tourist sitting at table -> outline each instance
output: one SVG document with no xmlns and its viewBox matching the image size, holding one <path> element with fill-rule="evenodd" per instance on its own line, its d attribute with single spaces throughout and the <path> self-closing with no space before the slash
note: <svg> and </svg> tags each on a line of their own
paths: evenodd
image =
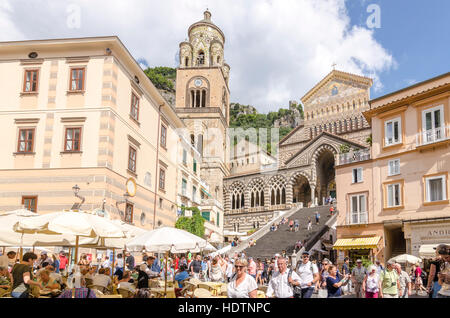
<svg viewBox="0 0 450 318">
<path fill-rule="evenodd" d="M 159 276 L 160 274 L 160 268 L 158 271 L 159 266 L 156 266 L 154 265 L 155 261 L 155 257 L 151 256 L 147 258 L 145 271 L 149 277 L 150 278 L 154 278 Z"/>
<path fill-rule="evenodd" d="M 182 284 L 182 280 L 183 281 L 189 278 L 189 274 L 187 270 L 187 266 L 183 264 L 182 264 L 179 269 L 178 273 L 175 275 L 174 280 L 175 281 L 179 282 L 178 283 L 179 288 L 183 288 Z"/>
<path fill-rule="evenodd" d="M 46 269 L 45 269 L 41 271 L 40 272 L 38 280 L 42 287 L 41 289 L 44 290 L 53 290 L 58 289 L 58 290 L 62 287 L 53 279 L 51 279 L 49 271 Z"/>
<path fill-rule="evenodd" d="M 96 298 L 96 294 L 95 293 L 92 289 L 88 288 L 85 287 L 85 284 L 84 279 L 82 279 L 81 275 L 75 275 L 73 284 L 73 288 L 69 289 L 67 289 L 57 298 Z"/>
<path fill-rule="evenodd" d="M 13 284 L 12 289 L 11 296 L 15 298 L 28 298 L 31 290 L 31 286 L 37 286 L 40 288 L 42 287 L 40 283 L 33 281 L 33 272 L 32 267 L 34 262 L 37 258 L 37 255 L 31 252 L 23 254 L 22 260 L 19 264 L 15 264 L 12 270 Z"/>
<path fill-rule="evenodd" d="M 112 283 L 111 277 L 107 275 L 106 274 L 106 269 L 104 268 L 100 268 L 98 274 L 94 275 L 93 282 L 93 286 L 98 286 L 103 287 L 102 293 L 105 289 L 106 291 Z"/>
<path fill-rule="evenodd" d="M 227 292 L 229 298 L 256 298 L 258 286 L 255 280 L 252 276 L 247 273 L 248 264 L 246 259 L 238 259 L 235 264 L 236 273 L 232 277 L 230 282 L 227 286 Z"/>
<path fill-rule="evenodd" d="M 0 289 L 9 289 L 9 288 L 11 284 L 9 272 L 7 267 L 0 266 Z"/>
<path fill-rule="evenodd" d="M 56 282 L 60 285 L 62 289 L 64 289 L 63 287 L 64 283 L 62 277 L 63 276 L 59 273 L 56 273 L 56 270 L 54 266 L 50 265 L 49 264 L 46 268 L 46 269 L 49 273 L 50 279 L 55 281 Z"/>
<path fill-rule="evenodd" d="M 128 291 L 134 294 L 136 291 L 136 289 L 132 283 L 130 283 L 131 275 L 130 271 L 125 271 L 121 280 L 119 281 L 118 286 L 119 289 L 123 289 Z"/>
<path fill-rule="evenodd" d="M 148 289 L 149 287 L 149 276 L 147 273 L 148 269 L 148 265 L 144 263 L 145 264 L 141 264 L 138 271 L 138 277 L 137 282 L 138 280 L 137 287 L 139 289 Z"/>
</svg>

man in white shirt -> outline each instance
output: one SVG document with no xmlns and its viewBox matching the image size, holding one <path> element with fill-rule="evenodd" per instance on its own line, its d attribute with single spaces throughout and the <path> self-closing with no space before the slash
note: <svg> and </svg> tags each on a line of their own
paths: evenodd
<svg viewBox="0 0 450 318">
<path fill-rule="evenodd" d="M 274 272 L 275 272 L 279 271 L 277 263 L 278 265 L 278 262 L 277 261 L 280 256 L 281 255 L 277 253 L 276 255 L 275 253 L 274 266 Z"/>
<path fill-rule="evenodd" d="M 12 251 L 11 251 L 6 254 L 0 256 L 0 266 L 5 268 L 12 267 L 14 264 L 16 260 L 16 252 Z"/>
<path fill-rule="evenodd" d="M 277 261 L 279 271 L 273 273 L 272 277 L 269 283 L 266 295 L 269 298 L 275 297 L 276 298 L 293 298 L 294 294 L 294 286 L 300 286 L 300 278 L 295 271 L 287 270 L 287 259 L 279 257 Z"/>
<path fill-rule="evenodd" d="M 310 254 L 306 250 L 302 254 L 302 261 L 297 267 L 296 272 L 300 278 L 301 283 L 300 288 L 301 286 L 301 293 L 295 293 L 295 298 L 311 298 L 314 291 L 314 287 L 316 283 L 319 279 L 319 273 L 317 265 L 310 262 L 309 258 Z"/>
<path fill-rule="evenodd" d="M 105 256 L 105 260 L 103 262 L 101 266 L 103 268 L 109 268 L 111 267 L 111 263 L 108 256 Z"/>
<path fill-rule="evenodd" d="M 108 287 L 111 283 L 111 279 L 109 276 L 105 275 L 105 270 L 104 268 L 100 268 L 98 274 L 94 275 L 93 280 L 93 285 L 96 286 L 100 286 L 106 289 L 108 288 Z"/>
<path fill-rule="evenodd" d="M 227 262 L 227 267 L 226 271 L 227 281 L 230 282 L 231 278 L 233 275 L 234 263 L 234 259 L 228 260 L 228 257 L 226 258 Z"/>
</svg>

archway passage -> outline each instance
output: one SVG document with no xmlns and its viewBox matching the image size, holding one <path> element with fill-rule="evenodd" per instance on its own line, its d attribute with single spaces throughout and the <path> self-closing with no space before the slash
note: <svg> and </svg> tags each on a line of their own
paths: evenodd
<svg viewBox="0 0 450 318">
<path fill-rule="evenodd" d="M 317 188 L 318 200 L 319 204 L 324 204 L 324 199 L 330 197 L 328 196 L 336 197 L 336 190 L 334 185 L 335 183 L 335 158 L 333 152 L 325 148 L 320 154 L 317 159 L 317 165 L 316 163 L 317 171 Z"/>
<path fill-rule="evenodd" d="M 293 182 L 293 203 L 303 203 L 304 208 L 305 206 L 306 208 L 311 201 L 311 188 L 309 182 L 307 178 L 301 175 L 297 177 L 296 177 Z"/>
</svg>

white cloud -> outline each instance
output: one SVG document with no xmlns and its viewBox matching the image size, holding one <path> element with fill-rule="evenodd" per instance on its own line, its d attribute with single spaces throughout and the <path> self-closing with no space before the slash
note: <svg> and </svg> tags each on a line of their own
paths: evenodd
<svg viewBox="0 0 450 318">
<path fill-rule="evenodd" d="M 226 35 L 225 59 L 231 67 L 230 83 L 232 94 L 231 100 L 245 104 L 252 104 L 262 111 L 274 110 L 281 106 L 287 106 L 289 99 L 298 100 L 330 70 L 333 62 L 337 63 L 337 69 L 374 77 L 374 90 L 382 89 L 379 73 L 396 67 L 394 59 L 374 37 L 373 31 L 363 27 L 351 26 L 344 0 L 249 0 L 241 1 L 219 0 L 154 0 L 150 1 L 128 0 L 98 0 L 94 1 L 84 0 L 61 1 L 29 0 L 0 1 L 0 26 L 6 26 L 7 33 L 1 31 L 0 39 L 8 40 L 110 35 L 118 35 L 136 59 L 145 58 L 151 66 L 174 66 L 179 43 L 186 38 L 189 25 L 201 19 L 204 10 L 208 5 L 214 21 Z M 69 4 L 78 4 L 81 9 L 81 29 L 68 29 L 66 10 Z"/>
</svg>

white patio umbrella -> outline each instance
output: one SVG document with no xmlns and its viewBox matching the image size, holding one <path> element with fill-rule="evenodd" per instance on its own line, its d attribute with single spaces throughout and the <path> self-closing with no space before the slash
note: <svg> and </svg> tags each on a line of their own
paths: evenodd
<svg viewBox="0 0 450 318">
<path fill-rule="evenodd" d="M 25 209 L 16 210 L 0 213 L 0 246 L 5 247 L 18 247 L 21 252 L 24 247 L 49 246 L 71 246 L 75 245 L 76 237 L 72 235 L 56 235 L 34 234 L 26 233 L 25 231 L 19 232 L 14 231 L 14 226 L 17 222 L 31 218 L 35 218 L 40 215 Z M 83 238 L 80 244 L 86 244 L 94 241 L 92 238 Z"/>
<path fill-rule="evenodd" d="M 156 253 L 165 253 L 165 295 L 167 295 L 167 252 L 176 253 L 185 253 L 189 251 L 202 250 L 207 246 L 207 241 L 195 235 L 183 230 L 169 227 L 162 227 L 145 233 L 136 237 L 127 243 L 126 246 L 127 250 L 132 251 L 139 252 L 145 249 L 146 251 Z"/>
<path fill-rule="evenodd" d="M 403 254 L 389 259 L 398 263 L 406 263 L 413 264 L 420 263 L 422 262 L 421 258 L 411 255 L 407 254 Z"/>
<path fill-rule="evenodd" d="M 35 233 L 51 235 L 59 234 L 72 235 L 76 236 L 75 248 L 75 261 L 78 261 L 79 236 L 99 239 L 110 238 L 121 238 L 125 237 L 125 233 L 120 226 L 114 223 L 109 219 L 85 212 L 63 211 L 65 212 L 58 212 L 41 215 L 37 217 L 24 219 L 16 223 L 14 227 L 15 231 L 34 234 Z"/>
</svg>

